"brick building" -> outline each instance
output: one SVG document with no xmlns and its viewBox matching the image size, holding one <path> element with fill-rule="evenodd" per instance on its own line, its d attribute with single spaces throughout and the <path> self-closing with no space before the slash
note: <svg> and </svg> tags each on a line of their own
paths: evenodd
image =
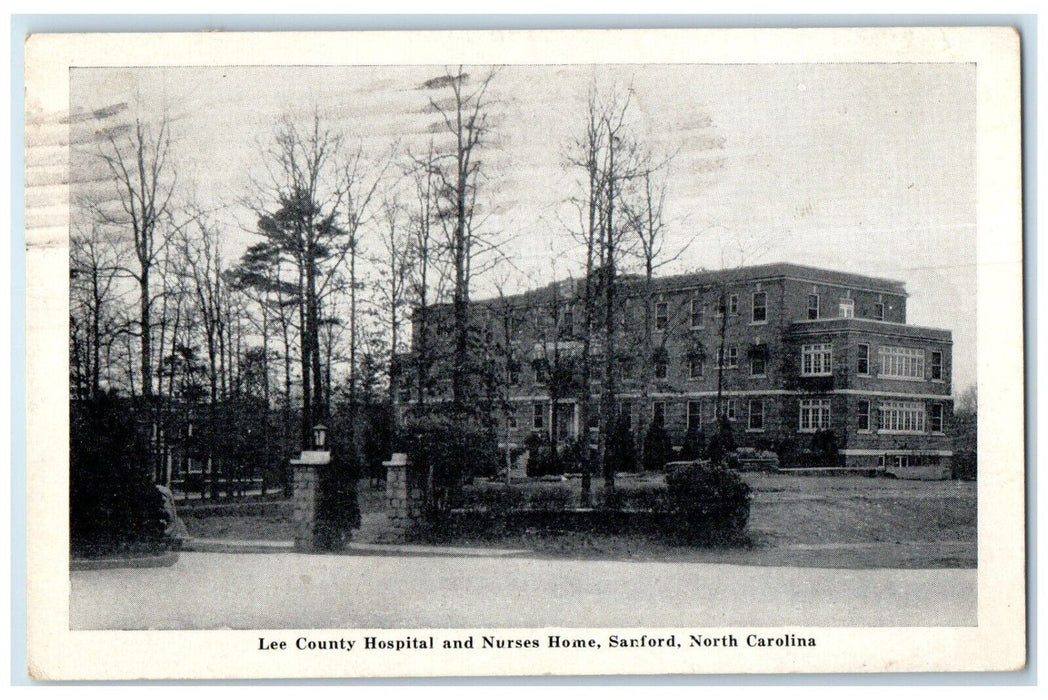
<svg viewBox="0 0 1048 700">
<path fill-rule="evenodd" d="M 689 426 L 711 436 L 719 413 L 728 416 L 738 445 L 780 451 L 808 450 L 816 434 L 832 431 L 841 467 L 862 470 L 885 468 L 922 475 L 946 474 L 952 454 L 947 428 L 952 412 L 951 382 L 952 332 L 906 324 L 907 293 L 903 282 L 790 264 L 771 264 L 654 279 L 650 286 L 637 277 L 620 278 L 615 387 L 620 410 L 638 434 L 654 416 L 662 420 L 675 445 L 681 445 Z M 579 370 L 583 347 L 578 283 L 568 282 L 506 298 L 473 302 L 471 309 L 476 366 L 488 368 L 487 396 L 506 439 L 519 444 L 530 431 L 545 432 L 556 441 L 574 440 L 581 428 L 578 407 L 583 388 Z M 450 307 L 432 307 L 433 345 L 439 349 L 449 345 Z M 595 403 L 600 391 L 603 349 L 595 339 L 588 347 L 594 369 L 588 386 Z M 437 359 L 430 395 L 435 401 L 447 395 Z M 419 329 L 416 313 L 413 341 L 416 354 Z M 401 391 L 404 400 L 412 400 L 410 388 Z"/>
</svg>

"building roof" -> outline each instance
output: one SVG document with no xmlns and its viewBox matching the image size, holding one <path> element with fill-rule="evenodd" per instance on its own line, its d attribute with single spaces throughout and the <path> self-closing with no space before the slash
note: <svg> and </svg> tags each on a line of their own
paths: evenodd
<svg viewBox="0 0 1048 700">
<path fill-rule="evenodd" d="M 788 278 L 819 283 L 864 288 L 869 290 L 906 296 L 905 283 L 894 279 L 875 277 L 790 263 L 771 263 L 744 267 L 697 272 L 658 278 L 654 280 L 657 288 L 663 290 L 686 288 L 694 286 Z"/>
</svg>

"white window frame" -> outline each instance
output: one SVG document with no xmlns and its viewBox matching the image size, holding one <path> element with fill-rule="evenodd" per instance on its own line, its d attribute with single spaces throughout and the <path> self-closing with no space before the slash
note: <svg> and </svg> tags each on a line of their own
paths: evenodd
<svg viewBox="0 0 1048 700">
<path fill-rule="evenodd" d="M 729 314 L 734 315 L 738 315 L 739 298 L 737 294 L 730 294 L 728 300 L 728 310 Z"/>
<path fill-rule="evenodd" d="M 833 370 L 832 343 L 802 344 L 800 375 L 805 377 L 822 376 L 832 376 Z"/>
<path fill-rule="evenodd" d="M 925 381 L 925 350 L 921 348 L 911 348 L 895 346 L 883 346 L 878 348 L 879 377 L 905 381 Z"/>
<path fill-rule="evenodd" d="M 878 411 L 878 432 L 885 434 L 924 434 L 926 430 L 926 409 L 924 403 L 917 401 L 888 400 L 880 403 Z"/>
<path fill-rule="evenodd" d="M 763 399 L 749 399 L 748 404 L 747 432 L 764 432 L 765 428 L 765 403 Z M 756 427 L 753 424 L 753 419 L 756 414 L 760 416 L 760 425 Z M 755 414 L 754 409 L 755 405 L 759 407 L 759 411 Z"/>
<path fill-rule="evenodd" d="M 799 404 L 799 412 L 798 433 L 812 433 L 832 428 L 831 403 L 830 399 L 800 399 Z"/>
<path fill-rule="evenodd" d="M 668 309 L 668 302 L 656 302 L 655 309 L 655 330 L 666 330 L 668 327 L 669 318 Z"/>
<path fill-rule="evenodd" d="M 691 299 L 690 318 L 690 327 L 693 329 L 701 329 L 705 327 L 706 305 L 699 299 Z M 698 312 L 698 317 L 699 323 L 695 324 L 696 318 L 696 312 Z"/>
<path fill-rule="evenodd" d="M 863 414 L 861 410 L 857 410 L 856 414 L 859 422 L 857 430 L 861 433 L 872 433 L 873 419 L 872 414 L 873 406 L 870 400 L 866 399 L 861 399 L 857 402 L 859 407 L 865 405 L 866 409 L 865 414 L 865 424 L 862 423 Z"/>
<path fill-rule="evenodd" d="M 937 435 L 941 435 L 945 434 L 945 406 L 941 403 L 934 403 L 930 405 L 928 415 L 928 428 L 931 433 Z M 936 422 L 938 422 L 938 428 L 936 428 Z"/>
<path fill-rule="evenodd" d="M 532 404 L 533 409 L 532 424 L 532 429 L 535 431 L 542 431 L 547 429 L 546 422 L 546 415 L 548 408 L 541 402 L 536 402 Z"/>
<path fill-rule="evenodd" d="M 728 346 L 723 348 L 718 348 L 718 366 L 722 369 L 736 369 L 738 366 L 738 346 Z"/>
<path fill-rule="evenodd" d="M 762 325 L 767 323 L 767 292 L 763 291 L 757 291 L 752 294 L 751 307 L 751 325 Z M 763 302 L 759 307 L 757 304 L 757 297 L 763 297 Z M 762 312 L 762 317 L 758 319 L 756 314 L 759 308 Z"/>
<path fill-rule="evenodd" d="M 854 318 L 855 314 L 855 303 L 853 298 L 842 298 L 839 303 L 839 317 L 844 318 Z"/>
<path fill-rule="evenodd" d="M 767 356 L 754 356 L 750 358 L 750 376 L 754 378 L 761 378 L 767 376 L 767 363 L 768 359 Z M 755 372 L 754 362 L 761 361 L 764 364 L 763 371 L 759 372 Z"/>
<path fill-rule="evenodd" d="M 942 350 L 932 350 L 930 354 L 928 365 L 928 375 L 930 380 L 934 382 L 939 382 L 944 381 L 945 374 L 944 367 L 944 360 L 945 356 Z M 938 366 L 938 377 L 935 376 L 935 370 Z M 938 363 L 934 362 L 937 355 L 938 357 Z"/>
<path fill-rule="evenodd" d="M 874 304 L 873 316 L 874 320 L 879 320 L 883 321 L 885 318 L 886 305 L 883 301 L 879 301 Z"/>
<path fill-rule="evenodd" d="M 686 428 L 689 430 L 694 427 L 700 429 L 702 425 L 701 421 L 702 413 L 702 400 L 688 400 L 686 408 L 687 415 L 686 420 Z M 695 411 L 691 410 L 694 405 Z"/>
<path fill-rule="evenodd" d="M 811 293 L 808 295 L 807 306 L 807 320 L 819 320 L 821 313 L 821 302 L 819 293 Z M 814 298 L 814 308 L 812 305 L 812 301 Z M 812 315 L 814 311 L 814 316 Z"/>
</svg>

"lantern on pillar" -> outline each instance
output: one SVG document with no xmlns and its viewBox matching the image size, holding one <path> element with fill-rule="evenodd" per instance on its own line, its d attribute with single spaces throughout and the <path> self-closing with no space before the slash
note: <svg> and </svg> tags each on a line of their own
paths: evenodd
<svg viewBox="0 0 1048 700">
<path fill-rule="evenodd" d="M 326 438 L 327 427 L 322 424 L 318 424 L 313 427 L 314 448 L 317 450 L 325 450 Z"/>
</svg>

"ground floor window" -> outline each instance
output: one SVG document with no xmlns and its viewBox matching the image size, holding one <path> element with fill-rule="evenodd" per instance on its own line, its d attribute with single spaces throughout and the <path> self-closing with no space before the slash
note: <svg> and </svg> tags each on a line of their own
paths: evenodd
<svg viewBox="0 0 1048 700">
<path fill-rule="evenodd" d="M 799 418 L 799 432 L 813 432 L 830 429 L 830 399 L 806 399 L 799 402 L 800 413 Z"/>
<path fill-rule="evenodd" d="M 936 455 L 922 454 L 887 454 L 879 457 L 878 465 L 882 467 L 895 468 L 901 468 L 927 466 L 938 466 L 941 460 L 940 456 Z"/>
<path fill-rule="evenodd" d="M 760 399 L 752 399 L 749 401 L 748 414 L 748 429 L 754 431 L 764 431 L 764 401 Z"/>
<path fill-rule="evenodd" d="M 885 432 L 906 433 L 923 433 L 925 429 L 925 407 L 921 402 L 899 401 L 885 401 L 880 405 L 878 430 Z"/>
<path fill-rule="evenodd" d="M 737 418 L 737 403 L 735 399 L 728 399 L 726 402 L 725 415 L 729 421 L 735 421 Z"/>
<path fill-rule="evenodd" d="M 652 412 L 653 420 L 656 424 L 661 426 L 665 424 L 666 405 L 664 401 L 654 401 L 652 404 Z"/>
<path fill-rule="evenodd" d="M 701 426 L 701 401 L 687 401 L 687 426 L 689 430 L 698 430 Z"/>
</svg>

